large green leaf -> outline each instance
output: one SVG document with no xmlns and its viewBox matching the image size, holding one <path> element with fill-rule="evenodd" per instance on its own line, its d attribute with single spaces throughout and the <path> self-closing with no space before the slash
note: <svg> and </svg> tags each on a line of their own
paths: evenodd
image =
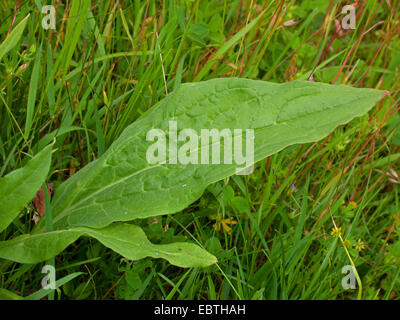
<svg viewBox="0 0 400 320">
<path fill-rule="evenodd" d="M 58 188 L 53 201 L 54 222 L 57 229 L 74 226 L 104 227 L 115 221 L 123 221 L 173 213 L 181 210 L 200 197 L 207 186 L 212 183 L 234 174 L 238 166 L 234 164 L 205 165 L 199 164 L 160 164 L 150 165 L 146 159 L 146 151 L 153 142 L 145 140 L 150 129 L 157 128 L 167 133 L 170 119 L 178 122 L 178 130 L 190 128 L 198 132 L 202 129 L 254 129 L 254 160 L 258 161 L 279 151 L 289 145 L 316 141 L 326 136 L 338 126 L 366 113 L 383 95 L 382 91 L 370 89 L 359 89 L 341 85 L 334 86 L 320 83 L 298 81 L 282 84 L 278 84 L 252 80 L 231 78 L 184 84 L 176 91 L 168 96 L 140 119 L 125 129 L 121 135 L 101 157 L 70 178 Z M 39 226 L 38 231 L 43 230 L 43 226 Z"/>
<path fill-rule="evenodd" d="M 66 230 L 61 230 L 38 234 L 20 236 L 14 239 L 0 242 L 0 258 L 4 258 L 10 260 L 22 263 L 37 263 L 53 257 L 62 251 L 70 244 L 83 235 L 89 236 L 97 239 L 105 246 L 110 248 L 130 260 L 138 260 L 146 257 L 161 258 L 168 260 L 171 264 L 183 267 L 202 267 L 210 265 L 216 262 L 216 258 L 196 245 L 189 243 L 153 244 L 149 241 L 141 228 L 135 225 L 130 224 L 116 223 L 102 229 L 95 229 L 83 227 L 79 227 Z"/>
<path fill-rule="evenodd" d="M 171 264 L 183 267 L 204 267 L 218 262 L 215 257 L 195 244 L 182 242 L 165 244 L 152 244 L 146 237 L 144 232 L 140 227 L 130 224 L 116 223 L 102 229 L 92 229 L 81 227 L 80 229 L 84 231 L 89 235 L 97 239 L 105 246 L 110 248 L 130 260 L 138 260 L 146 257 L 161 258 L 168 260 Z"/>
<path fill-rule="evenodd" d="M 47 176 L 50 167 L 51 159 L 52 145 L 49 145 L 34 157 L 22 168 L 13 171 L 0 179 L 0 232 L 4 230 L 16 217 L 28 202 L 32 200 L 36 193 L 44 182 Z"/>
</svg>

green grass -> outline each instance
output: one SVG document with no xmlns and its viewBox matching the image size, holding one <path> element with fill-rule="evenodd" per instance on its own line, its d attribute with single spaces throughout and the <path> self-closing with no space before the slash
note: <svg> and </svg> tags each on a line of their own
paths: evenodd
<svg viewBox="0 0 400 320">
<path fill-rule="evenodd" d="M 309 78 L 312 73 L 315 81 L 388 90 L 388 96 L 367 115 L 332 133 L 327 140 L 311 145 L 293 146 L 257 164 L 255 172 L 249 176 L 236 176 L 209 187 L 201 199 L 182 212 L 141 222 L 151 241 L 158 243 L 186 240 L 197 241 L 218 258 L 218 264 L 204 269 L 180 269 L 160 260 L 127 261 L 92 239 L 81 239 L 55 258 L 58 279 L 74 274 L 54 295 L 58 299 L 400 299 L 400 118 L 399 114 L 400 82 L 400 1 L 362 0 L 357 9 L 357 28 L 339 34 L 335 24 L 346 1 L 254 1 L 250 0 L 134 1 L 69 1 L 67 6 L 55 1 L 57 14 L 56 31 L 41 28 L 41 1 L 18 1 L 0 0 L 0 44 L 20 21 L 30 14 L 21 39 L 0 61 L 0 177 L 24 165 L 31 155 L 37 153 L 56 137 L 49 181 L 53 182 L 55 187 L 89 162 L 99 157 L 127 126 L 182 83 L 222 77 L 243 77 L 278 82 Z M 41 289 L 42 265 L 25 265 L 0 259 L 0 287 L 22 296 L 27 296 Z M 34 205 L 29 205 L 0 237 L 1 241 L 32 230 Z M 342 289 L 342 266 L 354 264 L 362 284 L 355 290 Z M 45 298 L 41 292 L 32 298 Z"/>
</svg>

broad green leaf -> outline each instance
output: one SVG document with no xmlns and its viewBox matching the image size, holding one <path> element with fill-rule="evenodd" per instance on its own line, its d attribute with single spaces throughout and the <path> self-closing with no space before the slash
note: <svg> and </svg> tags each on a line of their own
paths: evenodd
<svg viewBox="0 0 400 320">
<path fill-rule="evenodd" d="M 31 201 L 44 182 L 47 176 L 50 167 L 51 159 L 52 145 L 49 145 L 34 157 L 22 168 L 13 171 L 0 179 L 0 232 L 4 230 L 16 217 L 28 202 Z"/>
<path fill-rule="evenodd" d="M 280 84 L 244 79 L 228 78 L 185 84 L 164 99 L 137 121 L 127 127 L 121 135 L 101 157 L 87 166 L 60 186 L 56 192 L 53 203 L 54 227 L 58 229 L 74 226 L 104 227 L 116 221 L 125 221 L 178 212 L 199 198 L 208 185 L 229 176 L 233 175 L 239 167 L 236 163 L 207 165 L 201 164 L 179 164 L 161 163 L 153 165 L 146 161 L 146 151 L 154 142 L 145 140 L 150 129 L 160 129 L 164 132 L 168 132 L 169 120 L 177 121 L 178 129 L 189 128 L 198 132 L 202 129 L 254 129 L 254 158 L 255 162 L 275 153 L 290 145 L 317 141 L 326 136 L 338 126 L 364 114 L 382 98 L 383 92 L 378 90 L 353 88 L 348 86 L 299 81 Z M 223 143 L 221 139 L 207 147 L 218 147 Z M 43 231 L 43 224 L 37 228 L 36 232 Z M 184 143 L 180 141 L 178 148 Z"/>
<path fill-rule="evenodd" d="M 32 235 L 26 234 L 7 241 L 0 241 L 0 258 L 2 258 L 21 263 L 38 263 L 49 259 L 55 256 L 62 251 L 69 245 L 78 239 L 82 232 L 75 230 L 60 230 L 51 232 Z"/>
<path fill-rule="evenodd" d="M 12 31 L 7 37 L 0 45 L 0 60 L 3 58 L 5 54 L 9 51 L 17 44 L 20 39 L 22 35 L 29 17 L 29 13 Z"/>
<path fill-rule="evenodd" d="M 130 260 L 138 260 L 146 257 L 161 258 L 165 259 L 174 265 L 182 267 L 204 267 L 216 263 L 216 258 L 203 249 L 196 245 L 184 242 L 164 244 L 153 244 L 147 239 L 145 234 L 140 227 L 130 224 L 120 224 L 114 224 L 102 229 L 92 229 L 81 227 L 80 229 L 85 231 L 87 235 L 94 237 L 104 245 L 110 248 Z"/>
<path fill-rule="evenodd" d="M 30 235 L 23 235 L 11 240 L 5 241 L 0 241 L 0 258 L 6 259 L 22 263 L 37 263 L 53 257 L 62 251 L 69 245 L 80 237 L 84 235 L 92 237 L 98 240 L 104 245 L 130 260 L 138 260 L 146 257 L 161 258 L 168 260 L 171 264 L 183 267 L 201 267 L 210 265 L 216 262 L 216 258 L 196 245 L 189 243 L 153 244 L 149 241 L 141 228 L 135 225 L 118 223 L 114 224 L 102 229 L 94 229 L 83 227 L 79 227 L 66 230 L 61 230 L 38 234 Z"/>
</svg>

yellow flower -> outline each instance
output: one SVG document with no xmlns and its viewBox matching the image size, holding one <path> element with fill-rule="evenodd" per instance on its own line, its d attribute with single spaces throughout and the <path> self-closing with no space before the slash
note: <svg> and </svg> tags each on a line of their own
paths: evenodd
<svg viewBox="0 0 400 320">
<path fill-rule="evenodd" d="M 354 210 L 355 209 L 357 208 L 357 203 L 353 201 L 350 201 L 348 204 L 348 206 L 352 206 Z"/>
<path fill-rule="evenodd" d="M 232 225 L 237 224 L 237 220 L 236 222 L 233 218 L 229 218 L 223 219 L 221 213 L 219 213 L 217 217 L 214 216 L 210 217 L 214 220 L 216 220 L 216 222 L 214 225 L 214 229 L 218 232 L 222 230 L 228 234 L 230 235 L 232 232 L 232 228 L 228 225 Z"/>
<path fill-rule="evenodd" d="M 360 252 L 365 249 L 366 245 L 361 239 L 358 239 L 357 243 L 355 245 L 355 249 L 359 252 Z"/>
<path fill-rule="evenodd" d="M 332 227 L 331 236 L 336 237 L 337 237 L 341 234 L 342 228 L 340 227 L 338 228 L 334 227 L 333 229 Z"/>
</svg>

